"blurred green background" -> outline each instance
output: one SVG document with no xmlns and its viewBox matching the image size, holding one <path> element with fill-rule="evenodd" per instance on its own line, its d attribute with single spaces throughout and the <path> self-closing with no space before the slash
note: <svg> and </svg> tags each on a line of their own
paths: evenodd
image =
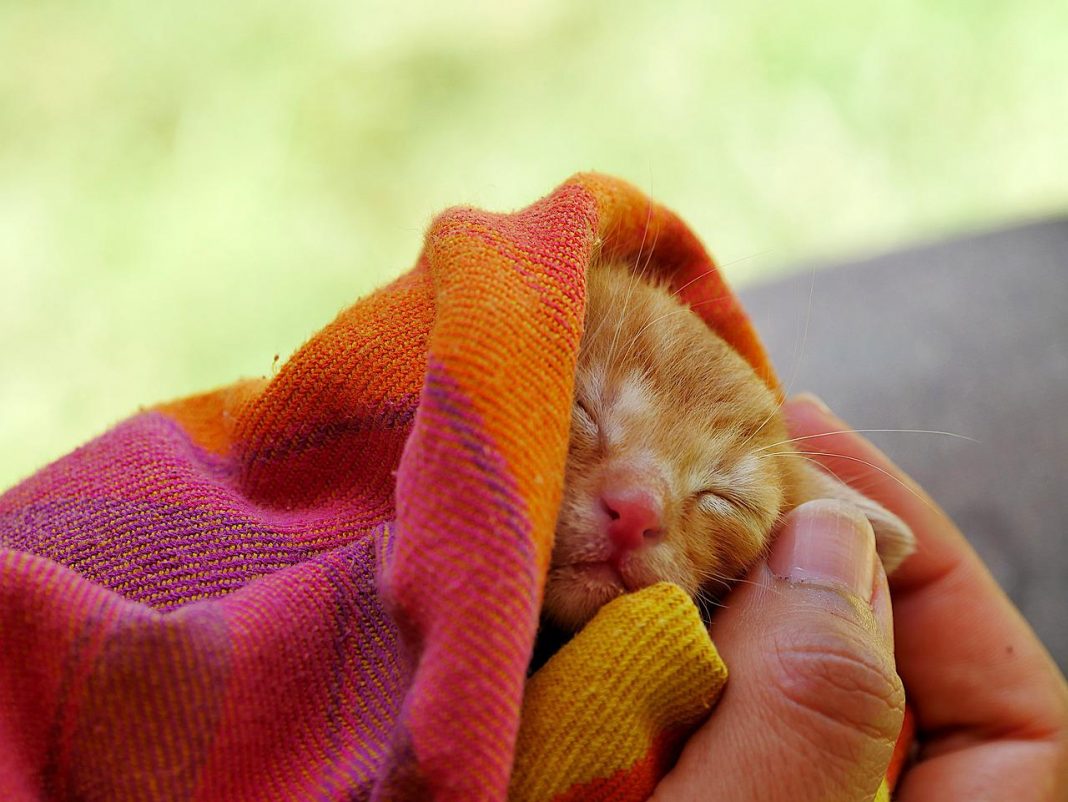
<svg viewBox="0 0 1068 802">
<path fill-rule="evenodd" d="M 802 261 L 840 257 L 995 224 L 1061 212 L 1068 207 L 1068 3 L 1027 0 L 925 0 L 866 4 L 845 0 L 785 3 L 629 0 L 626 4 L 553 0 L 362 3 L 343 0 L 188 0 L 184 2 L 5 0 L 0 9 L 0 487 L 8 485 L 147 403 L 272 370 L 275 353 L 285 357 L 345 304 L 412 264 L 431 215 L 458 202 L 507 211 L 534 201 L 576 170 L 596 168 L 628 178 L 685 216 L 718 256 L 737 285 Z"/>
</svg>

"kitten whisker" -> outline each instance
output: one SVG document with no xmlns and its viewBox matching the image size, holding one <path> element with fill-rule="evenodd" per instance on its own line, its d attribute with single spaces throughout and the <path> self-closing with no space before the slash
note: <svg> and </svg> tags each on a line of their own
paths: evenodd
<svg viewBox="0 0 1068 802">
<path fill-rule="evenodd" d="M 780 591 L 766 583 L 752 580 L 741 577 L 730 578 L 714 571 L 698 571 L 694 571 L 702 588 L 710 581 L 715 581 L 722 585 L 729 591 L 736 585 L 741 584 L 748 584 L 762 588 L 766 588 L 772 592 L 779 593 Z"/>
<path fill-rule="evenodd" d="M 904 481 L 888 470 L 883 468 L 876 464 L 865 459 L 835 452 L 817 451 L 795 451 L 791 452 L 782 452 L 760 455 L 758 459 L 781 457 L 799 457 L 809 461 L 818 467 L 830 473 L 845 484 L 852 486 L 849 482 L 845 481 L 832 470 L 813 457 L 820 456 L 837 458 L 859 463 L 876 471 L 891 479 L 933 511 L 938 512 L 937 508 L 928 500 Z"/>
<path fill-rule="evenodd" d="M 732 586 L 728 578 L 712 570 L 701 570 L 696 566 L 692 566 L 696 577 L 702 589 L 710 580 L 716 582 L 724 587 L 728 592 Z"/>
<path fill-rule="evenodd" d="M 651 261 L 652 254 L 659 236 L 659 227 L 654 234 L 654 238 L 649 250 L 649 255 L 644 265 L 640 263 L 648 234 L 653 211 L 653 203 L 651 199 L 647 201 L 647 212 L 642 237 L 635 260 L 635 266 L 639 268 L 638 273 L 638 279 L 645 279 L 644 273 Z M 618 319 L 615 335 L 608 351 L 608 359 L 610 363 L 615 354 L 615 350 L 623 322 L 626 318 L 635 284 L 632 284 L 628 289 L 621 314 Z"/>
<path fill-rule="evenodd" d="M 693 284 L 710 275 L 722 272 L 724 268 L 766 255 L 771 252 L 771 248 L 766 250 L 735 259 L 728 262 L 720 263 L 713 260 L 709 269 L 702 272 L 671 292 L 678 298 L 683 291 Z"/>
<path fill-rule="evenodd" d="M 809 291 L 802 335 L 798 351 L 790 377 L 786 383 L 783 392 L 784 398 L 789 397 L 800 370 L 800 366 L 803 358 L 811 321 L 816 273 L 815 265 L 813 264 L 810 274 Z"/>
<path fill-rule="evenodd" d="M 964 440 L 974 443 L 979 443 L 980 441 L 969 436 L 948 431 L 917 429 L 844 429 L 790 438 L 774 443 L 763 446 L 754 450 L 758 452 L 788 444 L 838 434 L 847 434 L 851 432 L 864 433 L 904 433 L 938 435 Z"/>
<path fill-rule="evenodd" d="M 725 296 L 720 296 L 691 305 L 675 309 L 670 312 L 659 316 L 649 321 L 632 336 L 621 361 L 625 363 L 632 353 L 634 348 L 638 346 L 641 335 L 652 326 L 667 318 L 680 314 L 684 315 L 696 308 L 711 303 L 722 300 Z"/>
<path fill-rule="evenodd" d="M 746 445 L 762 430 L 765 425 L 781 412 L 782 407 L 791 392 L 794 382 L 799 374 L 799 370 L 807 340 L 812 311 L 816 270 L 814 263 L 810 272 L 810 285 L 802 334 L 799 347 L 795 353 L 794 363 L 790 378 L 784 388 L 777 407 L 743 443 L 742 448 Z"/>
</svg>

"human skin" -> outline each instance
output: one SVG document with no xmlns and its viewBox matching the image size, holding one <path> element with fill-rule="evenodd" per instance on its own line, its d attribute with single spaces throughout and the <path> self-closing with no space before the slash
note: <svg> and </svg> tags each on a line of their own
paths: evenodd
<svg viewBox="0 0 1068 802">
<path fill-rule="evenodd" d="M 1068 787 L 1068 685 L 1040 642 L 953 523 L 909 477 L 814 398 L 802 396 L 787 403 L 783 411 L 798 448 L 899 515 L 917 534 L 917 550 L 890 581 L 893 599 L 892 633 L 886 581 L 877 560 L 867 574 L 869 528 L 844 505 L 815 502 L 786 517 L 767 561 L 757 566 L 730 596 L 713 623 L 712 635 L 733 676 L 716 712 L 688 742 L 675 768 L 656 789 L 656 800 L 871 800 L 886 768 L 901 719 L 901 679 L 917 721 L 919 753 L 901 778 L 894 800 L 1062 800 Z M 869 575 L 872 582 L 871 603 L 861 588 Z"/>
</svg>

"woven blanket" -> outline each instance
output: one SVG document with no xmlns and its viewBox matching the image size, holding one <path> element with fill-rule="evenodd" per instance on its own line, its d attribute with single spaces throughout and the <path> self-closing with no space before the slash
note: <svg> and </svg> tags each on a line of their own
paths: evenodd
<svg viewBox="0 0 1068 802">
<path fill-rule="evenodd" d="M 677 217 L 619 180 L 583 173 L 524 211 L 502 215 L 457 207 L 435 219 L 412 271 L 339 314 L 272 376 L 146 409 L 0 496 L 0 796 L 7 800 L 88 800 L 639 799 L 646 796 L 716 700 L 727 676 L 693 604 L 678 588 L 663 583 L 615 600 L 528 681 L 566 454 L 574 367 L 583 323 L 585 266 L 599 253 L 670 274 L 706 320 L 776 386 L 758 341 L 703 248 Z"/>
</svg>

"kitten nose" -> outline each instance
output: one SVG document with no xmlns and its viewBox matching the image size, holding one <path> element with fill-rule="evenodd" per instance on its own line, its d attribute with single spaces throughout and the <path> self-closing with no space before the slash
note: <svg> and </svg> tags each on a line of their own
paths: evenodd
<svg viewBox="0 0 1068 802">
<path fill-rule="evenodd" d="M 635 550 L 657 539 L 660 534 L 662 511 L 661 501 L 652 493 L 642 488 L 631 487 L 608 490 L 602 493 L 601 500 L 602 508 L 608 517 L 607 530 L 610 541 L 621 551 Z"/>
</svg>

